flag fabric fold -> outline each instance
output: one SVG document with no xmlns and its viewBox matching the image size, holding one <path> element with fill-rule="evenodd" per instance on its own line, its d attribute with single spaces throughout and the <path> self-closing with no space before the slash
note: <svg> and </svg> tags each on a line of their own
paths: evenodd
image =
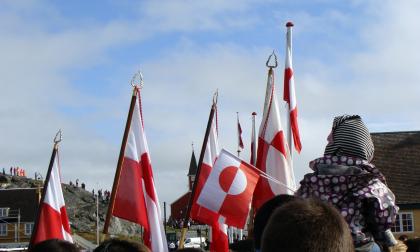
<svg viewBox="0 0 420 252">
<path fill-rule="evenodd" d="M 47 174 L 46 186 L 44 186 L 45 194 L 43 201 L 39 204 L 39 215 L 35 225 L 32 236 L 31 243 L 33 245 L 42 241 L 50 239 L 58 239 L 73 242 L 64 199 L 61 185 L 60 170 L 60 165 L 59 161 L 58 150 L 54 149 L 52 169 L 50 171 L 50 175 Z"/>
<path fill-rule="evenodd" d="M 115 193 L 114 207 L 112 210 L 112 215 L 124 219 L 140 224 L 144 228 L 143 239 L 144 244 L 152 251 L 168 251 L 166 238 L 163 227 L 159 202 L 155 188 L 152 167 L 146 137 L 144 130 L 140 99 L 140 90 L 137 88 L 136 97 L 136 101 L 133 110 L 132 119 L 130 123 L 130 127 L 118 184 Z"/>
<path fill-rule="evenodd" d="M 274 73 L 271 67 L 268 73 L 267 87 L 262 121 L 259 130 L 258 145 L 256 167 L 270 176 L 284 184 L 282 185 L 261 177 L 257 185 L 255 190 L 252 204 L 254 208 L 258 209 L 264 202 L 278 194 L 293 194 L 293 192 L 287 188 L 295 188 L 294 176 L 291 164 L 289 149 L 285 140 L 284 133 L 282 128 L 277 96 L 275 92 L 274 77 Z"/>
<path fill-rule="evenodd" d="M 224 223 L 228 225 L 240 228 L 244 228 L 250 207 L 251 200 L 259 175 L 252 166 L 244 162 L 227 151 L 223 149 L 220 153 L 208 178 L 198 198 L 197 203 L 202 206 L 216 213 L 224 219 Z"/>
<path fill-rule="evenodd" d="M 291 132 L 293 136 L 293 140 L 296 151 L 300 153 L 302 148 L 297 118 L 298 115 L 297 104 L 295 89 L 294 76 L 292 64 L 292 28 L 293 24 L 289 21 L 286 26 L 287 26 L 286 45 L 286 58 L 285 62 L 284 83 L 284 95 L 283 100 L 287 102 L 289 106 L 289 113 Z"/>
</svg>

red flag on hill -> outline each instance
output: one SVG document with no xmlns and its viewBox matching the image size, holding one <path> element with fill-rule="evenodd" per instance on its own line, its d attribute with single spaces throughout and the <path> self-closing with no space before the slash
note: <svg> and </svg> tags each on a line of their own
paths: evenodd
<svg viewBox="0 0 420 252">
<path fill-rule="evenodd" d="M 36 220 L 31 239 L 30 247 L 39 242 L 50 239 L 59 239 L 73 242 L 65 205 L 61 184 L 60 171 L 60 167 L 57 142 L 56 143 L 51 158 L 49 168 L 48 170 L 38 211 L 38 216 Z"/>
<path fill-rule="evenodd" d="M 117 171 L 112 194 L 110 207 L 108 211 L 108 215 L 112 214 L 117 217 L 137 223 L 144 227 L 143 241 L 145 245 L 153 251 L 168 251 L 166 239 L 164 232 L 159 203 L 154 183 L 153 174 L 146 137 L 144 131 L 139 88 L 135 88 L 133 95 L 126 127 L 126 131 L 124 135 L 126 139 L 126 146 L 123 139 L 122 157 L 120 152 L 120 161 L 121 165 L 120 172 Z M 106 234 L 109 223 L 103 227 Z"/>
<path fill-rule="evenodd" d="M 287 34 L 286 59 L 285 63 L 284 84 L 284 95 L 283 99 L 289 104 L 289 110 L 291 133 L 293 136 L 294 145 L 297 152 L 301 151 L 302 147 L 301 143 L 297 118 L 297 103 L 295 91 L 294 76 L 292 64 L 292 31 L 293 23 L 291 22 L 286 23 L 287 29 Z"/>
</svg>

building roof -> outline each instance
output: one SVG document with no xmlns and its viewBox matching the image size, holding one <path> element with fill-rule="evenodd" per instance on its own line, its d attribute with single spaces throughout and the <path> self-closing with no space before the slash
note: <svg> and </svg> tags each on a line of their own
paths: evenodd
<svg viewBox="0 0 420 252">
<path fill-rule="evenodd" d="M 411 131 L 409 132 L 397 132 L 375 133 L 371 133 L 375 148 L 375 152 L 373 162 L 385 176 L 389 187 L 394 193 L 396 197 L 397 204 L 420 204 L 420 131 Z"/>
<path fill-rule="evenodd" d="M 38 196 L 36 188 L 19 188 L 17 189 L 4 189 L 0 190 L 0 208 L 10 208 L 10 211 L 13 211 L 13 215 L 9 211 L 9 216 L 17 216 L 16 214 L 20 212 L 20 222 L 34 222 L 36 215 L 38 204 Z"/>
<path fill-rule="evenodd" d="M 197 169 L 197 164 L 194 152 L 193 150 L 192 154 L 189 168 L 188 175 L 188 176 L 195 175 L 196 175 Z"/>
</svg>

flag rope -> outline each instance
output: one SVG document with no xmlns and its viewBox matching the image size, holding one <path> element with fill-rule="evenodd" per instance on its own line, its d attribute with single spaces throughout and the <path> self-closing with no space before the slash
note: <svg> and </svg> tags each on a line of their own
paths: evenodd
<svg viewBox="0 0 420 252">
<path fill-rule="evenodd" d="M 280 181 L 271 176 L 265 172 L 252 165 L 250 166 L 252 167 L 258 172 L 259 172 L 261 177 L 268 179 L 282 186 L 283 186 L 289 190 L 295 193 L 296 191 L 296 189 L 293 189 L 288 186 Z"/>
</svg>

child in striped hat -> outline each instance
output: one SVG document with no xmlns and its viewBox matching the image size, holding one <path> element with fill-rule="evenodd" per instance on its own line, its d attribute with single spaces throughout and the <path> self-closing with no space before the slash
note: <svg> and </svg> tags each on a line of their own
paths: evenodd
<svg viewBox="0 0 420 252">
<path fill-rule="evenodd" d="M 380 252 L 379 243 L 383 248 L 396 245 L 396 241 L 391 232 L 390 228 L 395 219 L 398 209 L 395 203 L 395 196 L 387 186 L 384 175 L 371 163 L 374 152 L 374 147 L 368 129 L 358 115 L 344 115 L 335 118 L 325 151 L 324 156 L 310 162 L 310 167 L 314 172 L 305 175 L 302 181 L 296 195 L 304 198 L 315 197 L 332 204 L 340 211 L 350 227 L 356 251 L 365 252 Z"/>
</svg>

